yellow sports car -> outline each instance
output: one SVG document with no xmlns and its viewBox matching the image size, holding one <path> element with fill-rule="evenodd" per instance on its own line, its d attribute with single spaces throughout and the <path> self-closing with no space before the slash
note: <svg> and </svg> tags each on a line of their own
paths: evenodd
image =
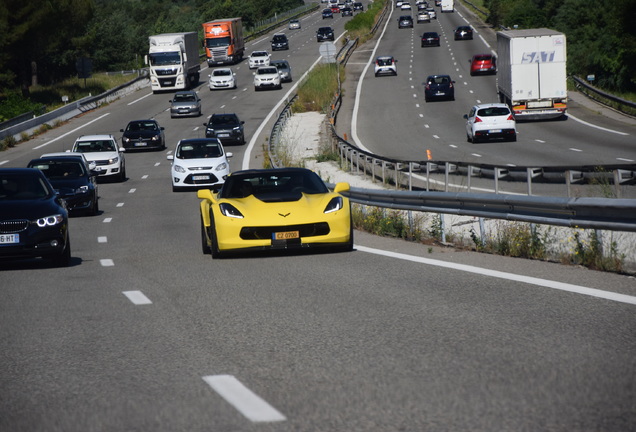
<svg viewBox="0 0 636 432">
<path fill-rule="evenodd" d="M 217 258 L 228 252 L 313 247 L 322 247 L 346 250 L 353 250 L 353 232 L 349 199 L 338 193 L 349 190 L 349 183 L 338 183 L 332 193 L 317 174 L 305 168 L 283 168 L 236 171 L 229 176 L 217 194 L 208 189 L 198 190 L 200 200 L 202 252 Z"/>
</svg>

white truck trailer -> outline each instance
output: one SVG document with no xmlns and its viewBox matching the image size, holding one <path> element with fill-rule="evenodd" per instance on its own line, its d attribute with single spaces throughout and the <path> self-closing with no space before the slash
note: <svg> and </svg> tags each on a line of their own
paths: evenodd
<svg viewBox="0 0 636 432">
<path fill-rule="evenodd" d="M 500 101 L 509 104 L 517 120 L 534 120 L 556 118 L 566 115 L 567 103 L 566 66 L 566 37 L 562 32 L 544 28 L 537 29 L 509 30 L 497 32 L 497 52 L 498 70 L 497 87 Z"/>
<path fill-rule="evenodd" d="M 187 32 L 183 33 L 171 33 L 149 36 L 149 52 L 146 58 L 146 64 L 149 65 L 152 92 L 179 90 L 187 89 L 196 86 L 199 81 L 199 74 L 200 68 L 198 34 L 194 32 Z"/>
<path fill-rule="evenodd" d="M 443 13 L 450 12 L 454 12 L 454 0 L 442 0 L 441 3 L 441 12 Z"/>
</svg>

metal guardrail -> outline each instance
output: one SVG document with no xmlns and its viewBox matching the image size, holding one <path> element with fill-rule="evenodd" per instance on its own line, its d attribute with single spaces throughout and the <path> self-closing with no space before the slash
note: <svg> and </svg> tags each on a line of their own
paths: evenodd
<svg viewBox="0 0 636 432">
<path fill-rule="evenodd" d="M 591 85 L 584 80 L 575 76 L 570 77 L 575 81 L 575 85 L 579 91 L 588 97 L 604 105 L 609 106 L 608 101 L 613 102 L 619 109 L 619 111 L 623 112 L 620 108 L 621 106 L 628 107 L 634 112 L 636 112 L 636 102 L 627 100 L 603 91 Z"/>
</svg>

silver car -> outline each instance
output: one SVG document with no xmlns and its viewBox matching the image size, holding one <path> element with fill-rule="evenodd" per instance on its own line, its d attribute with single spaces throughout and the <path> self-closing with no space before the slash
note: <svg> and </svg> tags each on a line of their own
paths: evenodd
<svg viewBox="0 0 636 432">
<path fill-rule="evenodd" d="M 270 66 L 275 66 L 278 70 L 282 82 L 292 82 L 292 72 L 291 67 L 287 60 L 270 60 Z"/>
<path fill-rule="evenodd" d="M 170 101 L 171 102 L 170 111 L 171 118 L 186 116 L 201 116 L 201 100 L 195 91 L 178 91 Z"/>
</svg>

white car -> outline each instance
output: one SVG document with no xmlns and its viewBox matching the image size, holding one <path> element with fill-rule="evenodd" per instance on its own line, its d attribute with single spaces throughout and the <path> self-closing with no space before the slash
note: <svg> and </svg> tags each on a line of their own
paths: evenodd
<svg viewBox="0 0 636 432">
<path fill-rule="evenodd" d="M 488 104 L 481 104 L 473 106 L 468 114 L 463 116 L 466 120 L 466 135 L 469 142 L 476 143 L 479 141 L 486 141 L 495 138 L 502 138 L 508 141 L 516 141 L 516 124 L 514 116 L 508 105 L 501 103 L 490 103 Z"/>
<path fill-rule="evenodd" d="M 430 19 L 437 19 L 436 12 L 432 7 L 427 7 L 425 10 L 428 12 Z"/>
<path fill-rule="evenodd" d="M 71 150 L 73 152 L 83 153 L 87 161 L 96 163 L 95 170 L 99 177 L 115 177 L 120 181 L 126 180 L 126 171 L 124 154 L 125 150 L 123 147 L 119 147 L 114 136 L 109 134 L 104 134 L 100 135 L 84 135 L 77 138 Z"/>
<path fill-rule="evenodd" d="M 220 141 L 216 138 L 181 139 L 177 144 L 174 154 L 167 155 L 167 159 L 172 161 L 171 170 L 172 188 L 174 192 L 182 190 L 201 188 L 218 189 L 222 186 L 230 172 L 229 160 L 234 154 L 225 151 Z"/>
<path fill-rule="evenodd" d="M 432 21 L 428 12 L 424 10 L 422 10 L 418 12 L 417 17 L 417 23 L 426 23 L 426 22 L 430 23 Z"/>
<path fill-rule="evenodd" d="M 282 87 L 280 74 L 276 66 L 262 66 L 257 69 L 254 75 L 254 82 L 255 92 L 263 88 L 272 88 L 281 89 Z"/>
<path fill-rule="evenodd" d="M 410 10 L 412 9 L 411 5 L 407 2 L 403 2 L 400 7 L 401 10 Z"/>
<path fill-rule="evenodd" d="M 264 50 L 258 50 L 260 51 L 255 51 L 251 53 L 249 57 L 248 56 L 249 69 L 255 69 L 262 66 L 269 66 L 271 55 L 270 53 Z"/>
<path fill-rule="evenodd" d="M 376 58 L 374 66 L 374 72 L 376 77 L 386 74 L 393 75 L 397 75 L 397 60 L 390 56 L 380 56 Z"/>
<path fill-rule="evenodd" d="M 209 88 L 211 91 L 217 89 L 233 89 L 237 88 L 237 84 L 236 75 L 231 68 L 218 68 L 213 70 L 209 77 Z"/>
</svg>

